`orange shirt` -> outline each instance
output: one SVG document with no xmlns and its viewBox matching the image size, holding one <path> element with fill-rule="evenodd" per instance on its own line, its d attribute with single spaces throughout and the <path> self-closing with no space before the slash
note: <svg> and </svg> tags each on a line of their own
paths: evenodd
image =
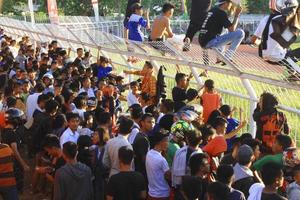
<svg viewBox="0 0 300 200">
<path fill-rule="evenodd" d="M 154 76 L 150 73 L 146 74 L 142 71 L 136 71 L 132 74 L 143 76 L 143 78 L 141 86 L 141 91 L 146 93 L 150 95 L 150 97 L 155 97 L 156 95 L 156 84 L 157 82 L 155 76 Z"/>
<path fill-rule="evenodd" d="M 212 112 L 220 107 L 221 96 L 217 93 L 209 93 L 205 92 L 201 97 L 203 109 L 203 118 L 205 123 L 206 123 L 209 117 Z"/>
<path fill-rule="evenodd" d="M 4 144 L 0 144 L 0 187 L 5 187 L 12 186 L 16 185 L 16 182 L 14 174 L 13 165 L 13 153 L 11 149 L 8 145 Z"/>
</svg>

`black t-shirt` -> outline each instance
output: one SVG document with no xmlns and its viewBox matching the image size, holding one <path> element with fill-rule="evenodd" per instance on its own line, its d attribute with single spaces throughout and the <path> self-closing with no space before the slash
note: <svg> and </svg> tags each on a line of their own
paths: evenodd
<svg viewBox="0 0 300 200">
<path fill-rule="evenodd" d="M 184 89 L 182 89 L 178 87 L 174 87 L 172 90 L 172 97 L 174 102 L 179 101 L 185 101 L 187 99 L 186 94 L 186 90 Z"/>
<path fill-rule="evenodd" d="M 225 155 L 224 156 L 221 160 L 220 165 L 230 165 L 234 166 L 235 165 L 237 161 L 232 157 L 232 153 L 231 152 Z"/>
<path fill-rule="evenodd" d="M 184 196 L 184 195 L 189 199 L 206 199 L 206 194 L 208 183 L 207 181 L 202 179 L 198 177 L 192 176 L 184 176 L 182 179 L 182 184 L 180 188 L 180 191 L 176 192 L 175 195 L 174 199 L 177 200 L 181 200 L 185 199 Z"/>
<path fill-rule="evenodd" d="M 196 23 L 202 23 L 208 12 L 211 6 L 211 0 L 192 0 L 190 16 L 190 20 Z"/>
<path fill-rule="evenodd" d="M 1 135 L 2 141 L 2 143 L 4 143 L 10 146 L 11 146 L 12 143 L 17 143 L 18 146 L 20 142 L 19 141 L 16 133 L 13 129 L 9 128 L 5 128 L 5 130 L 4 128 Z"/>
<path fill-rule="evenodd" d="M 229 20 L 226 12 L 222 10 L 218 7 L 217 6 L 213 8 L 208 12 L 207 16 L 202 25 L 199 36 L 199 42 L 202 47 L 205 47 L 209 41 L 210 41 L 222 33 L 223 28 L 229 28 L 232 24 Z"/>
<path fill-rule="evenodd" d="M 264 193 L 262 193 L 261 200 L 287 200 L 287 198 L 285 198 L 275 193 L 270 194 Z"/>
<path fill-rule="evenodd" d="M 142 133 L 138 133 L 133 143 L 133 148 L 135 155 L 134 164 L 135 162 L 135 170 L 141 173 L 145 176 L 147 176 L 146 171 L 145 165 L 145 161 L 146 155 L 150 147 L 150 143 L 148 138 L 147 135 L 146 135 Z"/>
<path fill-rule="evenodd" d="M 108 183 L 107 190 L 107 195 L 112 196 L 114 200 L 137 200 L 141 199 L 140 195 L 142 191 L 146 191 L 146 186 L 144 178 L 142 174 L 138 172 L 131 171 L 129 172 L 121 172 L 111 177 Z"/>
</svg>

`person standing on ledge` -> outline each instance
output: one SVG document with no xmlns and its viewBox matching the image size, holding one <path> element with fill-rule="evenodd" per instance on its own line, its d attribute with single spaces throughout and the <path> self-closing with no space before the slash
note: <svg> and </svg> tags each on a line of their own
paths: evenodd
<svg viewBox="0 0 300 200">
<path fill-rule="evenodd" d="M 235 11 L 233 22 L 230 21 L 226 12 L 231 10 L 233 4 L 231 0 L 219 0 L 216 4 L 216 6 L 209 11 L 206 18 L 203 23 L 200 29 L 199 39 L 199 43 L 202 48 L 215 48 L 222 52 L 224 52 L 226 45 L 231 44 L 225 54 L 226 57 L 230 59 L 232 58 L 233 54 L 239 46 L 245 35 L 244 31 L 240 29 L 237 29 L 238 21 L 240 14 L 242 11 L 242 7 L 237 7 Z M 225 34 L 221 34 L 223 29 L 223 28 L 227 28 L 229 32 Z"/>
<path fill-rule="evenodd" d="M 162 14 L 156 17 L 153 23 L 151 33 L 149 40 L 150 41 L 164 41 L 166 37 L 167 38 L 172 38 L 174 34 L 173 33 L 170 24 L 170 19 L 172 18 L 174 11 L 175 6 L 173 4 L 169 3 L 165 3 L 163 6 L 162 10 Z"/>
</svg>

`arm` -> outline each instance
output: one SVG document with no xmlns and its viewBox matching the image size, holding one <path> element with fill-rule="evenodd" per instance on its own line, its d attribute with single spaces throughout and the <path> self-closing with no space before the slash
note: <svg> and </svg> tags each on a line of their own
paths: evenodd
<svg viewBox="0 0 300 200">
<path fill-rule="evenodd" d="M 136 71 L 124 70 L 123 72 L 126 74 L 130 74 L 135 75 L 143 76 L 140 70 Z"/>
<path fill-rule="evenodd" d="M 10 144 L 11 148 L 12 148 L 15 158 L 19 161 L 25 171 L 29 171 L 30 169 L 29 167 L 23 159 L 19 153 L 17 148 L 17 144 L 14 142 Z"/>
<path fill-rule="evenodd" d="M 224 136 L 225 139 L 229 139 L 238 134 L 238 132 L 248 123 L 246 121 L 242 121 L 240 125 L 234 130 Z"/>
<path fill-rule="evenodd" d="M 238 7 L 235 12 L 234 20 L 233 21 L 231 27 L 228 28 L 229 31 L 232 32 L 236 30 L 238 23 L 239 16 L 242 11 L 242 7 Z"/>
<path fill-rule="evenodd" d="M 167 32 L 166 37 L 171 38 L 174 36 L 174 35 L 171 28 L 170 21 L 171 20 L 167 19 L 166 24 L 166 34 Z"/>
</svg>

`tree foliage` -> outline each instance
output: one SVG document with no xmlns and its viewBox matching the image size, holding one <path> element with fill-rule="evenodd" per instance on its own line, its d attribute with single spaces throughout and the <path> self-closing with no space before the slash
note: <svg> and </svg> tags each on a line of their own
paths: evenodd
<svg viewBox="0 0 300 200">
<path fill-rule="evenodd" d="M 59 11 L 59 15 L 71 15 L 94 16 L 91 0 L 57 0 L 57 4 Z M 126 6 L 128 0 L 99 0 L 99 9 L 100 15 L 117 15 L 125 12 Z M 251 13 L 265 14 L 269 12 L 268 5 L 269 0 L 242 0 L 246 12 Z M 3 5 L 2 10 L 4 14 L 11 13 L 13 12 L 16 15 L 21 15 L 21 12 L 15 7 L 21 7 L 17 5 L 26 5 L 28 0 L 2 0 Z M 152 8 L 155 6 L 162 6 L 167 0 L 141 0 L 144 7 L 150 9 L 150 14 L 154 15 L 158 13 Z M 32 0 L 40 5 L 38 12 L 42 12 L 47 13 L 47 0 Z M 176 6 L 175 15 L 181 15 L 181 3 L 183 0 L 168 0 Z M 191 2 L 193 0 L 184 0 L 186 5 L 188 11 L 190 10 Z M 216 0 L 215 0 L 211 0 L 213 1 L 212 6 Z"/>
</svg>

